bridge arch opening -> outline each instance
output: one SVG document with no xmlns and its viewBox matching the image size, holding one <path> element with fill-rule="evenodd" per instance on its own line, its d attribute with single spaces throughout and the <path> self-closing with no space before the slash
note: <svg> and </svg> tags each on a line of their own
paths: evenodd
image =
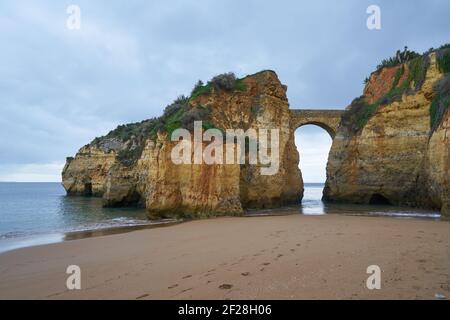
<svg viewBox="0 0 450 320">
<path fill-rule="evenodd" d="M 326 167 L 334 133 L 334 130 L 321 123 L 306 123 L 298 127 L 295 131 L 295 142 L 299 156 L 299 167 L 301 171 L 304 185 L 304 195 L 301 204 L 301 212 L 304 214 L 325 214 L 325 208 L 322 200 L 323 190 L 326 179 Z"/>
<path fill-rule="evenodd" d="M 320 122 L 310 121 L 312 122 L 307 122 L 303 123 L 298 126 L 297 130 L 300 128 L 304 126 L 316 126 L 321 128 L 325 130 L 329 135 L 331 139 L 333 139 L 336 133 L 335 133 L 334 129 L 327 125 L 327 124 Z M 331 147 L 331 144 L 330 145 Z"/>
</svg>

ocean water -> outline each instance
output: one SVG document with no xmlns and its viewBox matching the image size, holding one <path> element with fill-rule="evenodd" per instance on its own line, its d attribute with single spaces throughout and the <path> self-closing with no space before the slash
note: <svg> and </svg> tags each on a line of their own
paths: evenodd
<svg viewBox="0 0 450 320">
<path fill-rule="evenodd" d="M 324 185 L 321 183 L 305 183 L 304 197 L 300 206 L 300 213 L 307 215 L 340 214 L 353 215 L 376 216 L 388 216 L 396 218 L 410 218 L 433 219 L 440 219 L 440 215 L 439 212 L 425 209 L 406 207 L 385 205 L 366 205 L 342 203 L 325 203 L 321 201 Z"/>
<path fill-rule="evenodd" d="M 65 233 L 81 231 L 148 224 L 145 209 L 127 208 L 103 208 L 99 198 L 87 197 L 67 197 L 63 188 L 60 183 L 0 183 L 0 252 L 20 247 L 62 241 Z"/>
<path fill-rule="evenodd" d="M 28 246 L 56 242 L 66 239 L 66 234 L 71 232 L 152 225 L 153 223 L 147 219 L 145 210 L 134 208 L 103 208 L 99 198 L 87 197 L 67 197 L 63 188 L 59 183 L 0 183 L 0 252 Z M 424 218 L 439 219 L 439 213 L 431 211 L 390 206 L 376 206 L 341 204 L 325 204 L 321 201 L 323 184 L 305 184 L 304 198 L 299 206 L 299 213 L 307 215 L 318 215 L 338 213 L 344 214 L 389 216 L 407 218 Z"/>
</svg>

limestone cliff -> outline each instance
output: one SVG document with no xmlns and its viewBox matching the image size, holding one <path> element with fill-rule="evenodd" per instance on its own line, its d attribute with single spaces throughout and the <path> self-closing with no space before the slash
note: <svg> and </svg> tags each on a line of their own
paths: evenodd
<svg viewBox="0 0 450 320">
<path fill-rule="evenodd" d="M 371 75 L 365 87 L 364 95 L 352 103 L 343 117 L 332 145 L 327 166 L 327 180 L 323 199 L 330 201 L 344 201 L 360 203 L 386 203 L 428 207 L 441 209 L 443 214 L 449 214 L 450 199 L 449 160 L 450 145 L 449 104 L 449 80 L 448 65 L 449 49 L 445 48 L 437 51 L 433 51 L 396 66 L 381 68 Z"/>
<path fill-rule="evenodd" d="M 200 217 L 215 215 L 241 215 L 246 209 L 276 207 L 291 203 L 297 203 L 302 199 L 303 185 L 298 165 L 299 157 L 294 141 L 294 130 L 301 124 L 315 124 L 326 128 L 334 138 L 327 165 L 327 178 L 323 199 L 330 201 L 345 201 L 359 203 L 389 203 L 440 209 L 443 214 L 450 215 L 449 153 L 450 117 L 449 105 L 450 89 L 450 48 L 448 45 L 421 55 L 406 50 L 377 69 L 367 80 L 363 95 L 353 101 L 340 118 L 335 111 L 323 110 L 328 118 L 304 110 L 290 111 L 285 88 L 273 71 L 265 71 L 237 80 L 233 74 L 220 75 L 205 84 L 199 81 L 189 97 L 181 96 L 165 109 L 161 117 L 121 126 L 80 149 L 74 158 L 68 158 L 62 174 L 63 184 L 69 195 L 90 195 L 103 197 L 105 206 L 120 206 L 139 205 L 147 208 L 151 217 L 175 216 Z M 229 129 L 279 129 L 279 167 L 275 175 L 261 175 L 261 164 L 175 164 L 171 156 L 178 143 L 170 141 L 171 133 L 178 128 L 185 128 L 192 132 L 194 121 L 202 120 L 203 130 L 215 128 L 223 132 Z M 189 159 L 195 158 L 195 150 L 190 150 Z M 200 148 L 207 148 L 204 142 Z"/>
<path fill-rule="evenodd" d="M 301 198 L 303 186 L 298 165 L 298 153 L 295 146 L 293 132 L 289 126 L 290 120 L 289 106 L 286 94 L 286 86 L 282 85 L 274 71 L 265 71 L 240 79 L 235 79 L 231 76 L 214 79 L 206 84 L 198 83 L 190 98 L 181 97 L 167 107 L 162 118 L 146 120 L 140 123 L 121 126 L 104 137 L 98 138 L 80 150 L 74 158 L 69 158 L 62 173 L 63 185 L 69 195 L 89 194 L 103 197 L 106 206 L 118 206 L 135 204 L 145 206 L 152 217 L 173 216 L 202 217 L 212 215 L 238 215 L 248 208 L 258 208 L 275 207 L 290 203 L 298 202 Z M 170 142 L 169 135 L 177 127 L 191 128 L 193 120 L 203 120 L 204 128 L 217 128 L 223 131 L 227 129 L 279 129 L 279 145 L 280 163 L 278 172 L 274 175 L 260 175 L 260 165 L 240 164 L 175 164 L 171 159 L 171 152 L 177 142 Z"/>
</svg>

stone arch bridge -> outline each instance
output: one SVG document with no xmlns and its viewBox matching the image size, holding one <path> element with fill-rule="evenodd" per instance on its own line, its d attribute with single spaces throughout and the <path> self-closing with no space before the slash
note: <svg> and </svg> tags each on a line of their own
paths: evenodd
<svg viewBox="0 0 450 320">
<path fill-rule="evenodd" d="M 300 127 L 304 125 L 311 124 L 317 125 L 325 130 L 330 134 L 331 138 L 335 137 L 337 129 L 341 121 L 341 117 L 346 110 L 326 109 L 291 109 L 291 120 L 290 126 L 293 131 Z"/>
</svg>

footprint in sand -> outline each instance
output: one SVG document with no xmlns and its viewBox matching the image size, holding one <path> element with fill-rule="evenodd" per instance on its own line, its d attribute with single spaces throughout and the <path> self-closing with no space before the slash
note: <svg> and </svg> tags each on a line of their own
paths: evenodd
<svg viewBox="0 0 450 320">
<path fill-rule="evenodd" d="M 247 272 L 244 272 L 240 274 L 243 276 L 247 276 L 251 273 Z"/>
<path fill-rule="evenodd" d="M 228 290 L 232 288 L 234 286 L 230 284 L 223 284 L 219 286 L 219 289 L 226 290 Z"/>
<path fill-rule="evenodd" d="M 271 264 L 268 262 L 266 262 L 261 265 L 267 266 Z"/>
<path fill-rule="evenodd" d="M 168 287 L 168 289 L 172 289 L 178 287 L 178 284 L 174 284 L 174 285 Z"/>
<path fill-rule="evenodd" d="M 137 298 L 137 300 L 145 298 L 149 296 L 149 294 L 144 294 L 135 298 L 136 300 Z"/>
<path fill-rule="evenodd" d="M 183 279 L 187 279 L 192 277 L 192 275 L 187 275 L 182 278 Z"/>
<path fill-rule="evenodd" d="M 427 262 L 427 260 L 425 259 L 419 259 L 417 260 L 416 261 L 416 262 L 423 263 Z"/>
<path fill-rule="evenodd" d="M 214 273 L 212 272 L 211 272 L 204 274 L 203 277 L 208 277 L 212 275 L 214 275 Z"/>
</svg>

